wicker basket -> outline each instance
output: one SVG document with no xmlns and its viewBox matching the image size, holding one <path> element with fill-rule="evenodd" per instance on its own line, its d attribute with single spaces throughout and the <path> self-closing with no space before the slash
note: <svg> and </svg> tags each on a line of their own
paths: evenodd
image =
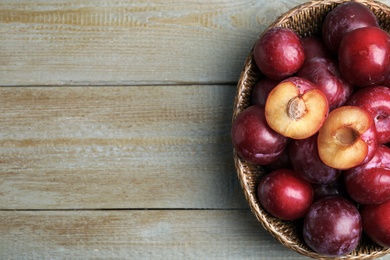
<svg viewBox="0 0 390 260">
<path fill-rule="evenodd" d="M 302 221 L 283 221 L 276 218 L 267 213 L 259 203 L 257 196 L 257 186 L 260 178 L 263 172 L 261 167 L 248 163 L 240 159 L 234 151 L 234 160 L 237 173 L 246 198 L 253 213 L 266 230 L 272 234 L 277 240 L 285 246 L 305 256 L 317 259 L 330 259 L 312 251 L 303 241 L 302 232 Z M 305 3 L 294 8 L 287 12 L 270 25 L 269 28 L 278 26 L 290 28 L 296 31 L 302 37 L 319 34 L 322 22 L 328 12 L 346 0 L 331 0 L 329 1 L 314 1 Z M 250 99 L 252 88 L 258 80 L 262 76 L 255 63 L 253 57 L 253 47 L 246 60 L 238 82 L 233 111 L 233 121 L 238 114 L 250 105 Z M 390 253 L 390 249 L 386 249 L 379 246 L 374 243 L 363 234 L 362 240 L 357 248 L 351 254 L 341 257 L 341 259 L 371 259 L 383 256 Z M 357 0 L 368 6 L 378 18 L 381 28 L 390 33 L 390 7 L 380 2 L 364 0 Z"/>
</svg>

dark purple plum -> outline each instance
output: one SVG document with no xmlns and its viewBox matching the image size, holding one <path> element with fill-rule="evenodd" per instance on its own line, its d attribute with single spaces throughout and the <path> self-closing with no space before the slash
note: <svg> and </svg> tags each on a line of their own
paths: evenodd
<svg viewBox="0 0 390 260">
<path fill-rule="evenodd" d="M 390 199 L 390 148 L 384 145 L 379 145 L 375 154 L 371 161 L 346 171 L 344 175 L 345 182 L 348 193 L 352 199 L 361 204 L 381 204 Z"/>
<path fill-rule="evenodd" d="M 339 65 L 340 71 L 343 76 L 347 80 L 353 85 L 357 87 L 363 87 L 379 85 L 383 83 L 390 72 L 390 35 L 385 31 L 380 28 L 374 27 L 364 27 L 352 31 L 345 35 L 340 44 L 338 55 Z"/>
<path fill-rule="evenodd" d="M 288 149 L 284 149 L 280 156 L 279 156 L 277 160 L 269 164 L 265 165 L 264 166 L 264 170 L 265 168 L 266 172 L 271 172 L 278 169 L 292 169 L 292 166 L 291 161 L 288 154 Z"/>
<path fill-rule="evenodd" d="M 363 227 L 364 232 L 376 243 L 386 248 L 390 248 L 390 200 L 382 204 L 376 205 L 366 205 L 361 208 L 361 212 Z"/>
<path fill-rule="evenodd" d="M 264 106 L 269 93 L 279 82 L 280 81 L 276 81 L 263 77 L 256 83 L 252 90 L 251 99 L 251 104 L 254 105 L 262 105 Z"/>
<path fill-rule="evenodd" d="M 301 39 L 297 33 L 291 29 L 282 27 L 273 27 L 264 32 L 263 34 L 254 46 L 253 54 L 256 65 L 265 76 L 273 80 L 281 80 L 293 75 L 299 70 L 305 59 L 305 55 L 301 40 Z"/>
<path fill-rule="evenodd" d="M 304 48 L 305 56 L 306 60 L 317 57 L 326 58 L 331 58 L 332 55 L 331 55 L 321 39 L 319 37 L 315 36 L 311 36 L 303 38 L 302 39 L 302 43 Z"/>
<path fill-rule="evenodd" d="M 321 184 L 328 184 L 333 182 L 341 175 L 341 171 L 334 168 L 328 166 L 323 163 L 319 157 L 318 152 L 317 139 L 318 133 L 308 138 L 300 140 L 292 140 L 287 147 L 288 152 L 292 167 L 295 172 L 305 179 L 312 183 Z"/>
<path fill-rule="evenodd" d="M 304 217 L 311 205 L 313 200 L 313 189 L 310 183 L 295 174 L 292 170 L 286 169 L 278 169 L 264 176 L 260 181 L 258 187 L 258 197 L 261 205 L 272 215 L 280 219 L 287 220 L 295 220 Z"/>
<path fill-rule="evenodd" d="M 315 84 L 324 92 L 328 99 L 329 105 L 329 109 L 332 110 L 345 104 L 350 97 L 353 91 L 353 86 L 341 75 L 337 61 L 333 59 L 329 59 L 320 57 L 316 57 L 306 61 L 298 72 L 297 71 L 297 76 L 307 79 Z"/>
<path fill-rule="evenodd" d="M 332 10 L 325 18 L 322 28 L 322 35 L 325 46 L 330 50 L 335 53 L 338 51 L 341 41 L 346 34 L 351 31 L 360 28 L 364 27 L 371 26 L 379 27 L 377 18 L 374 14 L 366 5 L 356 2 L 351 1 L 340 5 Z"/>
<path fill-rule="evenodd" d="M 235 150 L 240 157 L 248 162 L 255 164 L 264 165 L 276 161 L 285 148 L 287 140 L 287 138 L 277 133 L 267 125 L 264 113 L 264 107 L 255 105 L 249 107 L 240 113 L 232 124 L 231 136 L 233 145 Z"/>
<path fill-rule="evenodd" d="M 347 101 L 347 105 L 359 106 L 363 108 L 369 112 L 373 117 L 377 132 L 377 138 L 379 143 L 385 143 L 390 142 L 390 88 L 383 86 L 373 86 L 360 89 L 352 95 L 350 99 Z"/>
<path fill-rule="evenodd" d="M 335 257 L 345 255 L 351 253 L 357 246 L 360 240 L 362 233 L 362 222 L 360 214 L 358 210 L 354 204 L 342 196 L 332 196 L 330 197 L 326 197 L 314 202 L 304 219 L 303 234 L 304 239 L 307 245 L 314 251 L 325 256 L 330 256 Z"/>
</svg>

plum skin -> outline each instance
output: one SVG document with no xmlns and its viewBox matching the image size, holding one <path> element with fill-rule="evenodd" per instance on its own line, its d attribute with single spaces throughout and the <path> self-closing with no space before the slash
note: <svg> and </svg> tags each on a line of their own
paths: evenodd
<svg viewBox="0 0 390 260">
<path fill-rule="evenodd" d="M 329 196 L 314 202 L 304 219 L 303 234 L 304 240 L 311 249 L 320 254 L 327 256 L 339 256 L 348 254 L 356 248 L 360 240 L 362 233 L 362 222 L 360 213 L 354 204 L 342 196 Z"/>
<path fill-rule="evenodd" d="M 366 205 L 381 204 L 390 199 L 390 148 L 384 145 L 379 145 L 372 159 L 368 162 L 348 170 L 344 172 L 344 181 L 348 193 L 351 198 L 358 203 Z"/>
<path fill-rule="evenodd" d="M 264 106 L 269 93 L 278 83 L 279 85 L 279 81 L 275 81 L 264 77 L 260 79 L 259 79 L 257 83 L 254 86 L 252 90 L 251 97 L 251 104 L 254 105 L 260 105 Z"/>
<path fill-rule="evenodd" d="M 318 133 L 310 137 L 300 140 L 293 140 L 288 144 L 287 148 L 292 166 L 293 169 L 302 177 L 310 182 L 314 184 L 329 184 L 335 181 L 341 175 L 341 171 L 326 165 L 321 161 L 318 154 L 317 139 Z"/>
<path fill-rule="evenodd" d="M 306 61 L 311 59 L 312 58 L 318 58 L 316 57 L 323 58 L 331 58 L 332 56 L 328 49 L 326 47 L 322 40 L 317 36 L 308 36 L 310 37 L 306 37 L 302 38 L 302 43 L 304 48 Z"/>
<path fill-rule="evenodd" d="M 379 204 L 384 202 L 390 199 L 390 169 L 380 168 L 373 168 L 360 171 L 356 171 L 353 173 L 345 175 L 345 180 L 347 187 L 348 193 L 352 199 L 361 204 Z"/>
<path fill-rule="evenodd" d="M 341 42 L 338 54 L 339 66 L 342 75 L 353 85 L 357 87 L 364 87 L 383 84 L 390 70 L 390 35 L 385 31 L 376 27 L 363 27 L 350 32 L 344 36 Z"/>
<path fill-rule="evenodd" d="M 231 137 L 234 148 L 239 156 L 246 161 L 254 164 L 265 165 L 276 161 L 285 148 L 288 139 L 277 133 L 268 126 L 265 119 L 264 107 L 259 105 L 252 105 L 240 113 L 232 124 Z"/>
<path fill-rule="evenodd" d="M 305 61 L 305 54 L 303 45 L 301 39 L 297 33 L 291 29 L 280 27 L 275 27 L 266 31 L 260 38 L 255 45 L 253 52 L 254 59 L 256 64 L 262 73 L 268 78 L 274 80 L 282 80 L 296 73 Z"/>
<path fill-rule="evenodd" d="M 372 114 L 376 126 L 377 134 L 377 138 L 379 143 L 385 143 L 390 142 L 390 88 L 383 86 L 371 86 L 360 89 L 352 95 L 348 101 L 347 100 L 347 105 L 359 106 L 365 109 Z"/>
<path fill-rule="evenodd" d="M 316 84 L 326 95 L 328 99 L 330 111 L 345 104 L 350 97 L 353 91 L 353 86 L 348 82 L 344 79 L 339 70 L 338 62 L 336 60 L 327 58 L 319 57 L 315 57 L 305 61 L 305 62 L 297 73 L 297 76 L 307 79 L 312 82 Z"/>
<path fill-rule="evenodd" d="M 378 21 L 376 17 L 372 11 L 368 7 L 363 4 L 356 2 L 347 2 L 340 5 L 334 9 L 326 16 L 322 27 L 322 31 L 323 41 L 325 45 L 331 52 L 336 53 L 338 52 L 340 44 L 343 38 L 347 33 L 359 28 L 370 26 L 375 27 L 379 27 Z"/>
<path fill-rule="evenodd" d="M 283 220 L 295 220 L 303 217 L 309 209 L 313 200 L 314 193 L 312 185 L 307 181 L 300 177 L 293 171 L 289 169 L 278 169 L 264 176 L 259 183 L 257 192 L 260 203 L 271 215 Z"/>
<path fill-rule="evenodd" d="M 386 248 L 390 248 L 390 200 L 386 202 L 378 205 L 366 205 L 361 208 L 360 211 L 362 218 L 363 229 L 366 234 L 377 244 Z"/>
</svg>

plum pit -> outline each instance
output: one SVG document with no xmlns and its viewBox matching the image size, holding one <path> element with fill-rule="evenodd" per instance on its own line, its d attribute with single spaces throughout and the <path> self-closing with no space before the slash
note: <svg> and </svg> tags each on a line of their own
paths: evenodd
<svg viewBox="0 0 390 260">
<path fill-rule="evenodd" d="M 291 99 L 290 100 L 287 106 L 287 112 L 289 117 L 294 120 L 298 120 L 302 118 L 306 113 L 306 106 L 304 100 L 300 97 L 299 96 Z"/>
</svg>

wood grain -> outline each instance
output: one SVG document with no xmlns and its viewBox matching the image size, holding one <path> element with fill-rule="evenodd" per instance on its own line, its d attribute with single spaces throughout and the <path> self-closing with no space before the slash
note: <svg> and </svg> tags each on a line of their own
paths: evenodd
<svg viewBox="0 0 390 260">
<path fill-rule="evenodd" d="M 114 85 L 213 83 L 233 83 L 237 81 L 246 56 L 258 36 L 278 15 L 304 0 L 275 1 L 238 0 L 205 1 L 189 1 L 162 0 L 146 1 L 122 0 L 115 1 L 99 0 L 54 1 L 44 0 L 28 1 L 2 0 L 0 4 L 0 85 Z"/>
<path fill-rule="evenodd" d="M 192 86 L 95 87 L 21 87 L 17 88 L 7 87 L 0 88 L 0 194 L 0 209 L 139 208 L 241 208 L 246 207 L 233 165 L 230 135 L 230 126 L 235 86 Z"/>
<path fill-rule="evenodd" d="M 307 259 L 282 246 L 264 230 L 249 210 L 234 170 L 230 138 L 231 116 L 236 84 L 247 54 L 261 32 L 282 13 L 305 1 L 301 0 L 266 1 L 262 0 L 183 0 L 33 0 L 1 0 L 0 8 L 0 259 L 297 259 Z"/>
<path fill-rule="evenodd" d="M 249 210 L 172 210 L 168 211 L 156 210 L 147 211 L 64 211 L 32 212 L 0 212 L 0 234 L 0 259 L 7 259 L 278 259 L 282 260 L 293 259 L 307 259 L 285 248 L 263 229 Z"/>
</svg>

